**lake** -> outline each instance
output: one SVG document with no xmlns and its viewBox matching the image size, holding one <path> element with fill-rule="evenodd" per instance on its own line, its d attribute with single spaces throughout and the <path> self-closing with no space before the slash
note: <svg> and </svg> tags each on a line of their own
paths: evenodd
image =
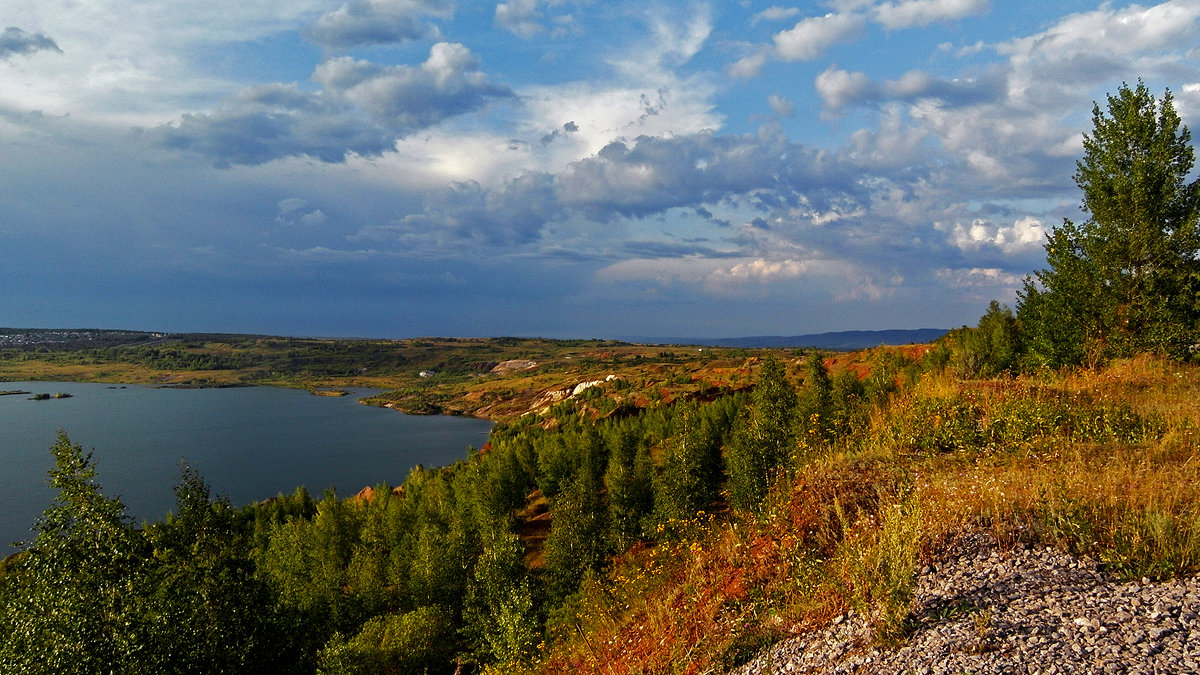
<svg viewBox="0 0 1200 675">
<path fill-rule="evenodd" d="M 33 393 L 0 397 L 0 556 L 14 552 L 11 542 L 32 539 L 30 528 L 55 496 L 46 481 L 53 461 L 50 451 L 60 429 L 93 455 L 98 481 L 107 497 L 119 496 L 137 522 L 160 519 L 173 505 L 181 458 L 205 478 L 215 494 L 225 494 L 236 506 L 253 502 L 306 486 L 316 499 L 330 486 L 346 497 L 368 485 L 401 483 L 415 465 L 442 466 L 466 457 L 468 446 L 482 447 L 493 423 L 465 417 L 403 415 L 397 411 L 358 404 L 357 399 L 372 392 L 358 390 L 345 397 L 316 396 L 304 391 L 268 387 L 177 389 L 122 385 L 44 382 L 0 382 L 0 391 L 20 389 Z M 70 398 L 33 401 L 32 394 L 71 394 Z"/>
</svg>

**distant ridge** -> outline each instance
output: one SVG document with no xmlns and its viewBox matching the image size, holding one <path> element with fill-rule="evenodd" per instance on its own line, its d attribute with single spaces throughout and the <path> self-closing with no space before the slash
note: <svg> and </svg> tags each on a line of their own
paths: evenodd
<svg viewBox="0 0 1200 675">
<path fill-rule="evenodd" d="M 946 334 L 948 329 L 925 328 L 925 329 L 868 331 L 845 331 L 793 336 L 759 336 L 732 338 L 627 338 L 628 341 L 643 344 L 688 345 L 741 348 L 811 348 L 841 351 L 853 351 L 885 345 L 899 345 L 932 342 Z"/>
</svg>

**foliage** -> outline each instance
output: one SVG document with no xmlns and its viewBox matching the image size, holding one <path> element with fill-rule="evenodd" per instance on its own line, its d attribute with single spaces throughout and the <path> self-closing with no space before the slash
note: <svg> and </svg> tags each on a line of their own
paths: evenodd
<svg viewBox="0 0 1200 675">
<path fill-rule="evenodd" d="M 568 487 L 553 502 L 552 528 L 545 544 L 545 563 L 551 597 L 560 599 L 572 593 L 587 572 L 597 570 L 605 563 L 609 550 L 607 511 L 603 498 L 599 477 L 590 468 L 580 472 Z"/>
<path fill-rule="evenodd" d="M 992 301 L 974 329 L 966 328 L 955 331 L 948 339 L 955 343 L 949 365 L 956 376 L 964 379 L 990 378 L 1017 370 L 1022 349 L 1016 318 L 1008 307 L 1002 307 L 997 301 Z"/>
<path fill-rule="evenodd" d="M 52 452 L 56 462 L 49 479 L 59 495 L 37 524 L 38 534 L 18 562 L 0 576 L 0 673 L 139 673 L 292 672 L 298 664 L 288 658 L 297 653 L 287 648 L 284 617 L 274 612 L 274 600 L 267 588 L 255 580 L 248 547 L 249 535 L 225 500 L 211 501 L 208 488 L 195 473 L 185 470 L 176 489 L 179 514 L 145 532 L 133 527 L 120 500 L 103 496 L 90 455 L 61 432 Z"/>
<path fill-rule="evenodd" d="M 654 484 L 654 508 L 659 524 L 673 520 L 688 520 L 703 511 L 711 510 L 715 501 L 719 498 L 721 483 L 723 479 L 722 448 L 731 420 L 722 416 L 721 409 L 713 405 L 705 407 L 689 402 L 676 405 L 674 432 L 663 451 L 660 468 Z"/>
<path fill-rule="evenodd" d="M 744 510 L 757 511 L 780 470 L 790 460 L 796 436 L 797 394 L 786 376 L 783 365 L 773 357 L 763 361 L 749 409 L 739 422 L 728 451 L 728 493 L 731 504 Z M 817 391 L 816 397 L 824 395 L 819 384 L 810 384 L 810 391 Z M 819 357 L 810 360 L 819 362 Z"/>
<path fill-rule="evenodd" d="M 643 436 L 637 433 L 631 425 L 619 425 L 609 436 L 609 462 L 604 478 L 609 507 L 609 519 L 614 546 L 618 550 L 628 549 L 636 541 L 643 538 L 646 532 L 645 522 L 653 507 L 653 486 L 654 468 L 648 444 Z"/>
<path fill-rule="evenodd" d="M 119 499 L 105 497 L 95 479 L 95 469 L 90 455 L 61 432 L 52 450 L 56 465 L 50 472 L 50 485 L 58 491 L 56 500 L 37 523 L 38 534 L 22 560 L 4 576 L 3 609 L 0 614 L 0 666 L 4 672 L 22 673 L 102 672 L 114 667 L 123 672 L 142 672 L 150 627 L 139 607 L 148 571 L 146 542 L 131 524 Z"/>
<path fill-rule="evenodd" d="M 1047 237 L 1047 267 L 1027 280 L 1017 307 L 1033 364 L 1094 364 L 1105 359 L 1150 350 L 1181 357 L 1195 340 L 1200 307 L 1196 301 L 1200 280 L 1200 232 L 1196 231 L 1200 204 L 1200 180 L 1187 181 L 1195 159 L 1188 129 L 1182 125 L 1169 90 L 1157 101 L 1140 81 L 1134 89 L 1126 85 L 1108 97 L 1107 112 L 1093 106 L 1093 131 L 1084 137 L 1084 158 L 1078 162 L 1074 180 L 1083 192 L 1081 208 L 1090 217 L 1078 224 L 1068 220 Z"/>
<path fill-rule="evenodd" d="M 445 612 L 436 607 L 423 607 L 410 612 L 372 617 L 353 638 L 347 639 L 337 633 L 320 652 L 317 672 L 321 675 L 406 675 L 412 673 L 452 673 L 456 669 L 453 661 L 453 627 Z"/>
<path fill-rule="evenodd" d="M 480 662 L 507 665 L 521 664 L 532 656 L 539 638 L 539 628 L 534 610 L 533 597 L 528 570 L 522 562 L 523 549 L 517 535 L 503 532 L 485 546 L 476 566 L 466 600 L 464 633 L 469 637 L 475 656 Z"/>
</svg>

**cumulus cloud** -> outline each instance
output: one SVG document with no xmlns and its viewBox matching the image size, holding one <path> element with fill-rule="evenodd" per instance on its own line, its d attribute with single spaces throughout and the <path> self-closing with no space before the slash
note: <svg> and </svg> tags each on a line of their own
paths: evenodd
<svg viewBox="0 0 1200 675">
<path fill-rule="evenodd" d="M 1096 10 L 1069 15 L 1042 32 L 1028 37 L 1014 40 L 999 46 L 998 51 L 1019 58 L 1067 59 L 1083 54 L 1100 54 L 1123 55 L 1167 47 L 1182 48 L 1193 43 L 1200 29 L 1196 22 L 1200 17 L 1200 6 L 1189 0 L 1171 0 L 1148 8 L 1137 4 L 1118 9 L 1106 3 Z"/>
<path fill-rule="evenodd" d="M 795 104 L 784 97 L 777 94 L 772 94 L 768 96 L 768 103 L 774 112 L 783 117 L 794 117 L 796 113 Z"/>
<path fill-rule="evenodd" d="M 0 61 L 16 54 L 29 54 L 39 51 L 51 51 L 62 53 L 55 41 L 42 33 L 30 33 L 14 26 L 9 26 L 0 35 Z"/>
<path fill-rule="evenodd" d="M 934 275 L 951 288 L 976 288 L 997 289 L 1001 288 L 1016 289 L 1023 284 L 1024 275 L 1007 272 L 999 268 L 974 268 L 961 269 L 941 268 Z"/>
<path fill-rule="evenodd" d="M 810 61 L 816 59 L 832 46 L 855 39 L 863 33 L 866 25 L 866 19 L 857 14 L 831 13 L 824 16 L 804 19 L 788 30 L 776 34 L 773 38 L 778 57 L 786 61 Z"/>
<path fill-rule="evenodd" d="M 479 70 L 477 61 L 464 45 L 452 43 L 436 43 L 431 49 L 429 58 L 419 66 L 383 66 L 349 57 L 335 58 L 319 65 L 313 75 L 313 80 L 322 85 L 331 97 L 357 106 L 399 133 L 403 134 L 482 107 L 491 99 L 513 97 L 512 91 L 506 87 L 491 84 L 486 74 Z"/>
<path fill-rule="evenodd" d="M 997 225 L 985 219 L 975 219 L 969 226 L 958 222 L 948 228 L 951 242 L 960 249 L 966 251 L 977 251 L 986 247 L 992 247 L 1006 254 L 1015 254 L 1039 250 L 1045 241 L 1047 231 L 1041 220 L 1035 217 L 1027 216 L 1016 221 L 1009 225 Z"/>
<path fill-rule="evenodd" d="M 815 80 L 816 91 L 821 98 L 826 109 L 832 111 L 837 111 L 849 106 L 874 99 L 878 96 L 878 88 L 865 73 L 846 71 L 832 66 L 819 73 Z"/>
<path fill-rule="evenodd" d="M 743 79 L 759 76 L 765 63 L 773 58 L 785 61 L 813 61 L 824 55 L 831 47 L 856 40 L 864 34 L 871 20 L 890 30 L 927 26 L 935 22 L 953 20 L 988 12 L 991 0 L 904 0 L 873 6 L 873 0 L 835 0 L 825 3 L 836 10 L 822 16 L 802 19 L 790 29 L 776 33 L 769 48 L 762 46 L 749 52 L 727 68 L 727 75 Z M 778 20 L 799 14 L 798 10 L 776 6 L 755 14 L 751 20 L 752 25 L 764 20 Z"/>
<path fill-rule="evenodd" d="M 1068 15 L 1042 32 L 1009 41 L 995 46 L 997 53 L 1008 57 L 1012 73 L 1009 84 L 1011 95 L 1031 105 L 1055 106 L 1072 105 L 1080 98 L 1088 96 L 1095 85 L 1115 79 L 1161 75 L 1172 81 L 1179 77 L 1180 60 L 1187 61 L 1189 51 L 1200 39 L 1200 5 L 1190 0 L 1171 0 L 1148 8 L 1137 4 L 1118 9 L 1106 3 L 1097 10 Z"/>
<path fill-rule="evenodd" d="M 765 49 L 757 49 L 736 61 L 726 68 L 726 74 L 731 77 L 737 79 L 748 79 L 760 76 L 763 68 L 770 58 L 770 53 Z"/>
<path fill-rule="evenodd" d="M 712 274 L 711 280 L 716 283 L 771 283 L 784 279 L 793 279 L 802 276 L 805 272 L 807 266 L 804 262 L 791 259 L 772 261 L 759 258 L 752 261 L 739 263 L 727 268 L 720 268 Z"/>
<path fill-rule="evenodd" d="M 190 151 L 209 157 L 216 166 L 224 168 L 234 165 L 255 165 L 290 156 L 307 156 L 327 162 L 342 162 L 348 155 L 377 156 L 394 145 L 393 134 L 346 107 L 333 104 L 322 96 L 303 91 L 293 85 L 263 85 L 242 91 L 219 110 L 209 113 L 185 114 L 176 122 L 147 131 L 146 135 L 152 142 L 171 149 Z"/>
<path fill-rule="evenodd" d="M 981 78 L 940 78 L 919 70 L 914 70 L 906 73 L 897 80 L 887 82 L 885 86 L 887 93 L 893 97 L 905 100 L 917 100 L 925 98 L 934 98 L 946 104 L 957 106 L 965 106 L 1001 100 L 1006 94 L 1007 81 L 1002 71 L 994 70 Z"/>
<path fill-rule="evenodd" d="M 277 202 L 279 212 L 274 221 L 282 225 L 290 225 L 313 226 L 324 224 L 327 218 L 324 212 L 320 209 L 307 210 L 308 204 L 306 200 L 298 198 L 288 198 Z"/>
<path fill-rule="evenodd" d="M 990 10 L 990 0 L 902 0 L 898 2 L 886 2 L 873 9 L 873 18 L 890 31 L 913 27 L 921 27 L 937 22 L 949 21 L 986 13 Z"/>
<path fill-rule="evenodd" d="M 437 27 L 424 20 L 428 17 L 448 17 L 453 14 L 454 4 L 451 0 L 354 0 L 320 17 L 309 31 L 309 36 L 318 43 L 331 48 L 346 48 L 374 44 L 387 44 L 438 37 L 439 33 Z"/>
<path fill-rule="evenodd" d="M 467 48 L 457 44 L 437 43 L 430 50 L 429 58 L 418 66 L 383 66 L 349 57 L 334 58 L 317 66 L 312 79 L 323 87 L 323 92 L 311 93 L 294 85 L 270 84 L 244 90 L 216 112 L 183 115 L 178 122 L 153 129 L 148 136 L 162 146 L 196 152 L 211 157 L 217 166 L 261 164 L 288 156 L 308 156 L 326 162 L 343 162 L 349 155 L 376 156 L 394 147 L 397 138 L 482 107 L 493 98 L 512 98 L 511 89 L 490 83 Z"/>
</svg>

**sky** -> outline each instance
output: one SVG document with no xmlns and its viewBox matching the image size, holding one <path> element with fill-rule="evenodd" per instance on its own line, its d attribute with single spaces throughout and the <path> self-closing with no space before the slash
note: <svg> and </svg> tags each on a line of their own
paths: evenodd
<svg viewBox="0 0 1200 675">
<path fill-rule="evenodd" d="M 1168 89 L 1186 125 L 1200 124 L 1200 0 L 1153 3 L 1020 0 L 828 0 L 824 2 L 519 0 L 498 3 L 463 0 L 42 0 L 6 4 L 0 12 L 0 325 L 398 338 L 415 336 L 726 337 L 974 325 L 992 299 L 1012 305 L 1026 275 L 1044 266 L 1044 234 L 1067 218 L 1084 219 L 1073 175 L 1094 103 L 1139 78 L 1159 97 Z"/>
</svg>

